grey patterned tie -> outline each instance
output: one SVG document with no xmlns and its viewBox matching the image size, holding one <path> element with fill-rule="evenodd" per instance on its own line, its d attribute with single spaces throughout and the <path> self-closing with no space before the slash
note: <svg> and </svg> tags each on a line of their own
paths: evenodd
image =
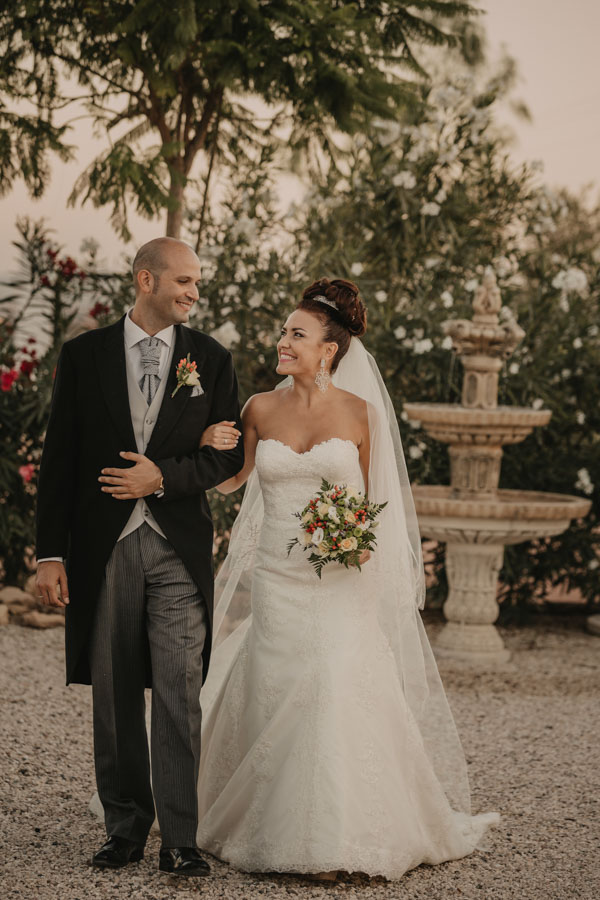
<svg viewBox="0 0 600 900">
<path fill-rule="evenodd" d="M 141 354 L 141 360 L 144 374 L 139 383 L 140 388 L 149 406 L 150 406 L 158 388 L 160 381 L 159 374 L 159 367 L 161 348 L 161 342 L 158 338 L 152 337 L 147 337 L 139 342 Z"/>
</svg>

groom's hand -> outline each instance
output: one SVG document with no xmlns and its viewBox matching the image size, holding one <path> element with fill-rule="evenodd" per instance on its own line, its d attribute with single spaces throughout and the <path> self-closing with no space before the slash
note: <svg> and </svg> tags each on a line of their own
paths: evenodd
<svg viewBox="0 0 600 900">
<path fill-rule="evenodd" d="M 52 560 L 48 560 L 38 563 L 36 578 L 36 586 L 38 590 L 38 597 L 45 605 L 63 608 L 69 603 L 68 586 L 66 571 L 63 563 Z"/>
<path fill-rule="evenodd" d="M 135 461 L 135 466 L 123 469 L 117 468 L 101 469 L 101 475 L 98 480 L 106 485 L 101 488 L 103 492 L 111 494 L 116 499 L 135 499 L 153 494 L 161 486 L 162 474 L 160 468 L 152 461 L 144 455 L 132 452 L 122 451 L 119 455 L 125 459 Z"/>
</svg>

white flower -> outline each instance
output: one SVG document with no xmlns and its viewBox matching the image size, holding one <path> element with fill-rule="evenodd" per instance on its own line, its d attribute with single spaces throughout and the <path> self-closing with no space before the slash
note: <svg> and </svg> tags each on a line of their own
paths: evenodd
<svg viewBox="0 0 600 900">
<path fill-rule="evenodd" d="M 589 570 L 595 570 L 599 567 L 600 563 L 597 559 L 594 559 L 589 562 L 588 567 Z"/>
<path fill-rule="evenodd" d="M 598 335 L 599 331 L 599 327 L 596 325 L 592 325 L 588 327 L 587 332 L 589 336 L 594 337 Z"/>
<path fill-rule="evenodd" d="M 223 292 L 224 296 L 229 298 L 237 295 L 239 291 L 238 287 L 232 284 L 226 287 Z"/>
<path fill-rule="evenodd" d="M 513 361 L 510 365 L 508 370 L 510 374 L 515 375 L 519 372 L 520 367 L 518 363 Z"/>
<path fill-rule="evenodd" d="M 583 342 L 581 338 L 577 337 L 573 340 L 573 346 L 575 349 L 579 349 L 583 346 Z"/>
<path fill-rule="evenodd" d="M 406 189 L 411 189 L 415 187 L 417 182 L 413 173 L 409 171 L 402 171 L 397 173 L 392 180 L 392 184 L 397 187 L 402 187 Z"/>
<path fill-rule="evenodd" d="M 509 259 L 505 256 L 501 256 L 496 260 L 494 265 L 496 273 L 500 278 L 505 278 L 511 273 L 512 269 L 512 265 Z"/>
<path fill-rule="evenodd" d="M 263 302 L 264 296 L 261 292 L 255 292 L 248 298 L 248 306 L 251 308 L 259 308 Z"/>
<path fill-rule="evenodd" d="M 439 213 L 441 208 L 439 204 L 433 201 L 427 201 L 421 208 L 421 214 L 428 216 L 437 216 Z"/>
<path fill-rule="evenodd" d="M 340 521 L 337 510 L 334 506 L 328 508 L 327 517 L 336 524 L 340 524 Z"/>
<path fill-rule="evenodd" d="M 577 471 L 578 478 L 575 484 L 575 488 L 581 491 L 587 495 L 591 495 L 594 490 L 594 485 L 591 480 L 588 470 L 585 467 Z"/>
<path fill-rule="evenodd" d="M 441 302 L 445 308 L 450 308 L 453 306 L 454 300 L 453 296 L 451 292 L 446 289 L 441 295 Z"/>
<path fill-rule="evenodd" d="M 394 336 L 399 340 L 400 340 L 406 337 L 406 330 L 404 326 L 398 326 L 394 331 Z"/>
<path fill-rule="evenodd" d="M 413 351 L 415 354 L 420 355 L 428 352 L 433 349 L 433 342 L 430 338 L 425 338 L 420 340 L 416 340 L 414 344 Z"/>
<path fill-rule="evenodd" d="M 361 275 L 364 269 L 363 263 L 356 262 L 352 264 L 350 270 L 351 274 L 357 277 Z"/>
<path fill-rule="evenodd" d="M 354 536 L 345 538 L 340 542 L 340 546 L 343 552 L 351 552 L 357 549 L 358 545 L 357 539 Z"/>
<path fill-rule="evenodd" d="M 415 460 L 420 458 L 423 456 L 423 452 L 420 447 L 415 445 L 411 445 L 408 450 L 410 458 Z"/>
<path fill-rule="evenodd" d="M 586 416 L 584 411 L 578 410 L 575 415 L 576 420 L 579 425 L 583 425 L 586 420 Z"/>
<path fill-rule="evenodd" d="M 435 201 L 440 204 L 444 202 L 445 201 L 447 197 L 447 193 L 445 189 L 441 188 L 435 196 Z"/>
<path fill-rule="evenodd" d="M 445 336 L 441 343 L 441 348 L 446 350 L 450 350 L 453 348 L 453 344 L 452 339 L 448 334 L 447 336 Z"/>
<path fill-rule="evenodd" d="M 478 280 L 475 278 L 473 278 L 468 280 L 465 284 L 465 290 L 470 292 L 474 292 L 477 288 L 479 284 Z"/>
<path fill-rule="evenodd" d="M 534 410 L 538 410 L 542 409 L 544 405 L 544 401 L 540 398 L 535 398 L 532 403 L 532 407 Z"/>
<path fill-rule="evenodd" d="M 344 513 L 344 517 L 345 521 L 352 524 L 356 522 L 356 517 L 354 513 L 350 510 L 348 508 Z"/>
<path fill-rule="evenodd" d="M 376 291 L 374 296 L 376 301 L 379 303 L 384 303 L 387 299 L 387 292 L 383 290 L 379 290 L 377 291 Z"/>
<path fill-rule="evenodd" d="M 310 523 L 313 519 L 313 512 L 309 509 L 302 517 L 301 521 L 306 524 Z"/>
<path fill-rule="evenodd" d="M 318 527 L 320 528 L 316 528 L 311 537 L 311 541 L 313 545 L 317 546 L 323 542 L 324 536 L 324 532 L 323 528 Z"/>
<path fill-rule="evenodd" d="M 211 331 L 211 336 L 226 348 L 228 349 L 233 345 L 239 342 L 240 336 L 233 322 L 229 321 L 223 324 L 212 332 Z"/>
<path fill-rule="evenodd" d="M 576 267 L 571 267 L 558 273 L 552 281 L 552 286 L 566 293 L 575 293 L 582 297 L 587 294 L 588 286 L 588 282 L 587 277 L 584 271 Z"/>
<path fill-rule="evenodd" d="M 570 304 L 567 296 L 563 294 L 559 299 L 558 305 L 561 310 L 566 313 L 570 313 Z"/>
<path fill-rule="evenodd" d="M 320 503 L 318 506 L 318 514 L 321 519 L 325 518 L 328 514 L 331 508 L 332 508 L 330 504 L 324 503 Z"/>
<path fill-rule="evenodd" d="M 308 532 L 302 530 L 299 536 L 299 540 L 302 546 L 308 546 L 312 544 L 312 535 Z"/>
</svg>

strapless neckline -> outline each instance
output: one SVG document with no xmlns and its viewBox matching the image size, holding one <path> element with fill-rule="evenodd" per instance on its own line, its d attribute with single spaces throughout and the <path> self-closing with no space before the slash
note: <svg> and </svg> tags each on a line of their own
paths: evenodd
<svg viewBox="0 0 600 900">
<path fill-rule="evenodd" d="M 285 448 L 295 455 L 298 456 L 306 456 L 313 452 L 316 449 L 325 446 L 334 442 L 338 442 L 351 445 L 358 453 L 358 447 L 354 442 L 348 439 L 344 439 L 337 437 L 332 437 L 313 445 L 313 446 L 306 451 L 297 451 L 289 445 L 275 438 L 259 439 L 258 443 L 260 444 L 273 443 Z"/>
</svg>

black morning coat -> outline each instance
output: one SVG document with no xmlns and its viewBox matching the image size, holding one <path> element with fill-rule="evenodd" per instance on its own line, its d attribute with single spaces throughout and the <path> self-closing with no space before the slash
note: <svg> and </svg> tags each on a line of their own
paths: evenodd
<svg viewBox="0 0 600 900">
<path fill-rule="evenodd" d="M 37 514 L 37 558 L 66 557 L 70 602 L 66 609 L 66 658 L 67 682 L 91 683 L 87 647 L 95 607 L 107 561 L 137 500 L 118 500 L 101 491 L 100 470 L 107 467 L 124 468 L 133 464 L 119 456 L 119 451 L 137 451 L 128 402 L 123 319 L 113 325 L 82 334 L 64 344 L 57 367 L 50 415 L 39 472 Z M 241 431 L 237 381 L 230 353 L 211 337 L 187 327 L 176 324 L 174 354 L 160 411 L 145 454 L 159 465 L 164 478 L 164 497 L 145 497 L 157 522 L 192 576 L 206 602 L 210 623 L 213 609 L 212 521 L 205 491 L 232 476 L 244 466 L 243 441 L 233 450 L 219 451 L 207 446 L 200 448 L 201 435 L 208 425 L 224 420 L 234 421 Z M 195 360 L 204 394 L 191 398 L 192 388 L 183 386 L 171 397 L 176 384 L 176 364 L 189 353 L 191 362 Z M 211 640 L 210 627 L 204 647 L 204 676 L 208 668 Z M 151 686 L 151 674 L 148 670 L 147 685 Z"/>
</svg>

